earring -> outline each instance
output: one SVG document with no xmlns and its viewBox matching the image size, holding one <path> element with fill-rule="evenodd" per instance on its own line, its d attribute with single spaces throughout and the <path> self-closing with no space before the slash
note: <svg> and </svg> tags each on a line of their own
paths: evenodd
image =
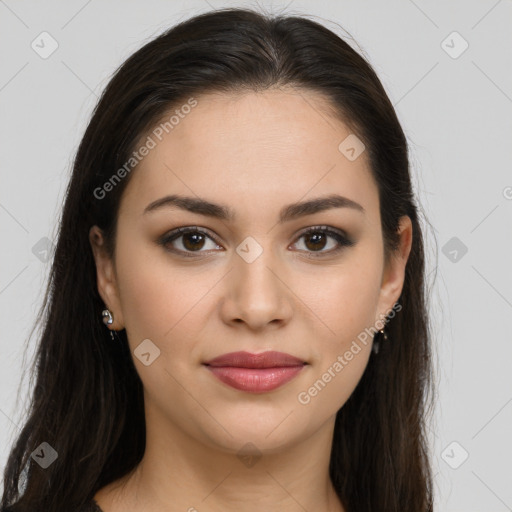
<svg viewBox="0 0 512 512">
<path fill-rule="evenodd" d="M 105 325 L 109 325 L 113 323 L 113 318 L 112 314 L 109 309 L 106 309 L 102 311 L 102 313 L 103 321 Z"/>
<path fill-rule="evenodd" d="M 113 322 L 113 316 L 109 309 L 106 309 L 102 311 L 103 323 L 108 326 L 112 324 Z M 111 339 L 114 340 L 114 336 L 113 332 L 109 328 Z"/>
<path fill-rule="evenodd" d="M 378 354 L 380 346 L 380 338 L 382 338 L 386 341 L 388 340 L 388 336 L 386 332 L 385 331 L 385 326 L 380 330 L 377 332 L 380 334 L 379 339 L 375 340 L 375 337 L 372 348 L 373 353 Z"/>
</svg>

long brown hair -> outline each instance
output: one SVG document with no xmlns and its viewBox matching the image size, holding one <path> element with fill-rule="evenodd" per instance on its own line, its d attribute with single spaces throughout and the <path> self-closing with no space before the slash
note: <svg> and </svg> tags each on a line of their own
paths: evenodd
<svg viewBox="0 0 512 512">
<path fill-rule="evenodd" d="M 433 404 L 434 388 L 424 255 L 424 239 L 411 182 L 407 141 L 389 97 L 368 61 L 338 35 L 304 16 L 274 16 L 245 9 L 219 9 L 191 18 L 171 28 L 142 47 L 118 68 L 101 96 L 77 151 L 60 221 L 56 248 L 43 304 L 36 322 L 43 325 L 32 369 L 36 378 L 27 419 L 10 453 L 4 475 L 4 490 L 0 508 L 11 506 L 12 512 L 73 510 L 91 498 L 100 488 L 130 472 L 141 460 L 145 447 L 145 426 L 142 384 L 133 363 L 124 330 L 119 332 L 121 343 L 113 343 L 100 318 L 104 305 L 96 287 L 96 270 L 88 238 L 90 226 L 97 224 L 106 235 L 112 255 L 115 248 L 116 221 L 121 195 L 132 174 L 128 173 L 105 197 L 96 192 L 126 163 L 143 135 L 167 112 L 189 98 L 205 93 L 260 90 L 287 85 L 324 94 L 339 117 L 365 143 L 379 195 L 385 258 L 397 249 L 399 217 L 409 215 L 413 228 L 413 240 L 399 303 L 403 308 L 386 327 L 390 339 L 372 357 L 352 396 L 337 413 L 329 471 L 336 490 L 347 511 L 429 512 L 433 509 L 432 477 L 426 430 L 428 413 Z M 30 456 L 45 441 L 59 454 L 56 460 L 45 470 Z"/>
</svg>

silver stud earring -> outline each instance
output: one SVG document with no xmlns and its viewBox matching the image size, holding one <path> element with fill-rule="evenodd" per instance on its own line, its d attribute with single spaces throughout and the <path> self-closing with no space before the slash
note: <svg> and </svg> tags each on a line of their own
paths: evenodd
<svg viewBox="0 0 512 512">
<path fill-rule="evenodd" d="M 378 339 L 373 338 L 375 339 L 374 340 L 372 348 L 373 353 L 378 354 L 380 346 L 380 342 L 381 338 L 385 341 L 389 340 L 388 339 L 388 335 L 385 331 L 385 326 L 377 332 L 380 334 L 380 335 Z"/>
<path fill-rule="evenodd" d="M 103 323 L 108 326 L 112 324 L 113 322 L 113 316 L 109 309 L 104 309 L 102 312 Z M 109 329 L 112 340 L 114 340 L 114 336 L 113 331 Z"/>
<path fill-rule="evenodd" d="M 105 325 L 109 325 L 113 323 L 113 318 L 112 314 L 109 309 L 104 309 L 102 312 L 103 321 Z"/>
</svg>

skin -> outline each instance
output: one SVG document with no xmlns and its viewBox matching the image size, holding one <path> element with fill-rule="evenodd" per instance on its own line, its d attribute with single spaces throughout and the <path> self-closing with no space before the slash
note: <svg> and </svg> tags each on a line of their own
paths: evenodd
<svg viewBox="0 0 512 512">
<path fill-rule="evenodd" d="M 89 234 L 96 264 L 98 291 L 115 318 L 111 330 L 126 329 L 131 351 L 148 338 L 161 352 L 149 366 L 132 357 L 144 387 L 147 440 L 143 461 L 132 473 L 100 490 L 94 497 L 105 512 L 215 511 L 344 511 L 327 474 L 336 412 L 345 404 L 365 371 L 371 351 L 371 341 L 305 406 L 296 397 L 310 388 L 363 331 L 387 315 L 401 294 L 412 238 L 411 220 L 404 216 L 400 225 L 401 247 L 385 267 L 377 187 L 370 173 L 366 152 L 351 162 L 337 148 L 351 132 L 344 123 L 328 115 L 324 98 L 315 92 L 275 89 L 259 93 L 200 96 L 196 107 L 150 151 L 135 170 L 121 200 L 115 261 L 106 255 L 100 230 L 94 225 Z M 256 353 L 271 350 L 289 353 L 309 363 L 295 378 L 277 389 L 260 395 L 237 390 L 217 380 L 201 363 L 221 354 L 240 350 Z M 143 214 L 146 205 L 169 194 L 193 196 L 229 206 L 237 213 L 232 223 L 170 207 Z M 365 213 L 348 208 L 334 208 L 278 225 L 278 213 L 284 205 L 336 193 L 363 205 Z M 202 227 L 219 240 L 207 238 L 196 248 L 182 236 L 167 245 L 197 256 L 193 259 L 169 252 L 156 240 L 177 227 Z M 301 235 L 305 228 L 324 225 L 343 230 L 356 242 L 334 254 L 338 242 L 329 236 L 322 244 Z M 235 250 L 248 235 L 255 239 L 264 252 L 249 264 Z M 248 441 L 256 447 L 254 453 L 262 456 L 251 466 L 243 463 L 237 455 Z"/>
</svg>

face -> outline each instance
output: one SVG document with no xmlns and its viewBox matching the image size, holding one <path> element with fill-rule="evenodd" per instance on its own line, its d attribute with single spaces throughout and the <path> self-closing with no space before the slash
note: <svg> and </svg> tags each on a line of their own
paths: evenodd
<svg viewBox="0 0 512 512">
<path fill-rule="evenodd" d="M 342 122 L 327 114 L 323 97 L 308 91 L 275 90 L 237 95 L 205 95 L 197 98 L 197 105 L 168 132 L 150 135 L 156 144 L 136 167 L 124 192 L 119 211 L 115 261 L 109 260 L 103 250 L 101 235 L 95 226 L 89 234 L 97 266 L 99 292 L 114 316 L 113 330 L 126 329 L 135 365 L 144 386 L 147 420 L 179 431 L 208 446 L 234 453 L 249 440 L 262 451 L 270 452 L 308 438 L 337 413 L 351 395 L 364 372 L 371 352 L 371 336 L 361 334 L 382 327 L 380 320 L 391 311 L 400 294 L 412 235 L 410 221 L 406 216 L 401 225 L 402 247 L 385 268 L 377 186 L 371 176 L 366 152 L 351 160 L 338 147 L 352 133 Z M 295 356 L 302 363 L 293 370 L 214 370 L 203 363 L 223 354 L 241 351 L 257 354 L 272 350 Z M 170 195 L 202 200 L 220 207 L 192 211 L 173 202 L 154 203 Z M 331 201 L 331 208 L 286 208 L 291 205 L 329 197 L 340 196 L 351 201 Z M 265 389 L 263 371 L 268 377 L 284 375 L 291 379 Z M 233 216 L 218 217 L 223 208 Z M 261 387 L 249 388 L 256 381 Z"/>
</svg>

